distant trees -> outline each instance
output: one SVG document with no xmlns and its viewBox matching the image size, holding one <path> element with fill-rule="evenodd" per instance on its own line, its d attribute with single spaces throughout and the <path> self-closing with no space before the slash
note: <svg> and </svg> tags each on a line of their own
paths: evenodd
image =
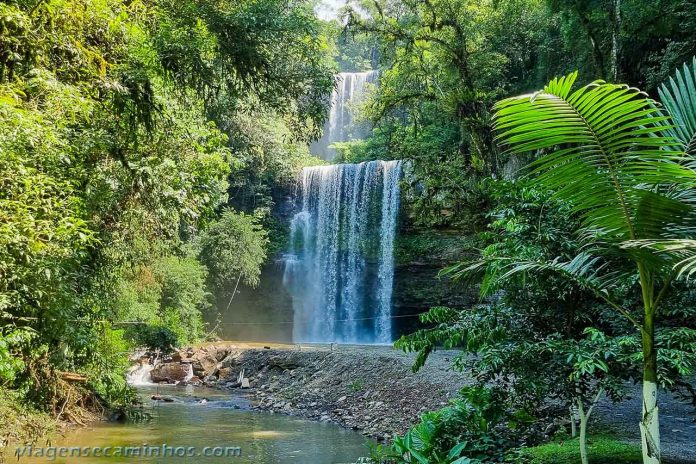
<svg viewBox="0 0 696 464">
<path fill-rule="evenodd" d="M 422 226 L 467 227 L 473 219 L 465 205 L 482 202 L 476 182 L 489 174 L 498 178 L 509 176 L 516 168 L 507 155 L 500 153 L 494 141 L 490 108 L 497 99 L 541 87 L 552 77 L 578 70 L 581 82 L 618 75 L 620 81 L 639 86 L 655 96 L 659 85 L 673 69 L 696 53 L 696 22 L 692 2 L 681 0 L 662 0 L 655 2 L 640 0 L 516 0 L 465 2 L 449 0 L 417 1 L 355 0 L 347 12 L 346 39 L 358 35 L 360 44 L 374 40 L 379 51 L 380 85 L 364 108 L 364 115 L 376 124 L 373 136 L 346 151 L 354 159 L 399 158 L 413 161 L 405 192 L 412 200 L 414 221 Z M 444 176 L 432 166 L 453 167 Z"/>
</svg>

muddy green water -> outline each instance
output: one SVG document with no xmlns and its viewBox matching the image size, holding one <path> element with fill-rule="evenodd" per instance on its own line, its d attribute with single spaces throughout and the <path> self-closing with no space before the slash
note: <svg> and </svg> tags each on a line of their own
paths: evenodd
<svg viewBox="0 0 696 464">
<path fill-rule="evenodd" d="M 82 464 L 113 462 L 142 463 L 181 463 L 212 464 L 221 463 L 244 464 L 250 463 L 263 464 L 289 463 L 314 464 L 354 463 L 362 456 L 367 456 L 366 439 L 358 433 L 330 424 L 312 422 L 288 416 L 250 411 L 246 399 L 213 390 L 159 387 L 141 390 L 146 406 L 145 411 L 151 414 L 151 420 L 145 422 L 105 423 L 72 431 L 50 443 L 54 447 L 66 447 L 65 457 L 46 458 L 32 457 L 10 458 L 15 463 L 73 463 Z M 95 452 L 94 447 L 110 448 L 111 457 L 77 456 L 77 447 Z M 154 402 L 149 399 L 157 391 L 176 400 L 170 403 Z M 144 445 L 150 448 L 142 448 L 139 457 L 125 447 L 139 448 Z M 226 453 L 227 457 L 203 456 L 203 454 Z M 120 450 L 129 456 L 113 456 Z M 190 455 L 180 457 L 175 454 L 185 452 Z M 58 449 L 44 452 L 59 453 Z"/>
</svg>

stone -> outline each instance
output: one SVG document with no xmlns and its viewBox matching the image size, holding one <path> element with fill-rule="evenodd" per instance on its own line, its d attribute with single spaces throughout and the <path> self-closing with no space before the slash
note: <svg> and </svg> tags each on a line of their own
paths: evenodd
<svg viewBox="0 0 696 464">
<path fill-rule="evenodd" d="M 242 379 L 241 384 L 241 388 L 250 388 L 250 384 L 249 379 L 245 377 L 245 378 Z"/>
<path fill-rule="evenodd" d="M 218 362 L 216 358 L 210 354 L 205 352 L 198 352 L 191 357 L 192 361 L 193 374 L 203 378 L 212 375 L 216 372 Z"/>
<path fill-rule="evenodd" d="M 223 367 L 218 370 L 218 378 L 221 379 L 229 379 L 233 377 L 234 373 L 231 367 Z"/>
<path fill-rule="evenodd" d="M 228 351 L 226 348 L 222 347 L 217 347 L 214 356 L 218 362 L 219 362 L 225 359 L 228 355 Z"/>
<path fill-rule="evenodd" d="M 235 367 L 237 364 L 237 360 L 235 355 L 233 354 L 229 354 L 226 356 L 219 362 L 218 367 L 220 368 L 224 368 Z"/>
<path fill-rule="evenodd" d="M 343 396 L 341 397 L 336 401 L 340 403 L 341 402 L 345 401 L 347 398 L 347 396 Z"/>
<path fill-rule="evenodd" d="M 297 362 L 287 358 L 287 356 L 282 356 L 272 356 L 269 360 L 268 365 L 271 367 L 275 367 L 284 370 L 292 370 L 297 368 L 301 366 Z"/>
<path fill-rule="evenodd" d="M 164 363 L 155 367 L 150 373 L 152 381 L 156 383 L 163 382 L 179 382 L 184 380 L 189 375 L 188 366 L 177 363 Z"/>
</svg>

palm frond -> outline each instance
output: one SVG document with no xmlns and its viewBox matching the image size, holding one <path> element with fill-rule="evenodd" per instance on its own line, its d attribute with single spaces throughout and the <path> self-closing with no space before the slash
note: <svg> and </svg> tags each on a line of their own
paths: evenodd
<svg viewBox="0 0 696 464">
<path fill-rule="evenodd" d="M 623 247 L 629 249 L 646 249 L 650 250 L 668 261 L 677 278 L 685 278 L 689 279 L 696 276 L 696 240 L 692 239 L 675 239 L 671 240 L 638 240 L 626 242 Z"/>
<path fill-rule="evenodd" d="M 661 102 L 672 117 L 672 126 L 665 129 L 665 133 L 677 141 L 680 149 L 691 156 L 693 161 L 696 157 L 696 57 L 694 57 L 690 66 L 685 62 L 681 71 L 677 70 L 668 82 L 662 84 L 658 90 Z"/>
<path fill-rule="evenodd" d="M 484 258 L 474 261 L 461 263 L 448 269 L 449 275 L 455 279 L 475 279 L 485 273 L 480 292 L 482 298 L 488 296 L 502 288 L 513 279 L 529 274 L 545 272 L 551 272 L 563 277 L 569 282 L 591 292 L 629 320 L 639 329 L 640 323 L 612 297 L 612 292 L 627 275 L 620 271 L 611 270 L 605 260 L 588 252 L 582 252 L 570 260 L 565 262 L 559 258 L 551 261 L 542 261 L 522 260 L 505 257 Z"/>
<path fill-rule="evenodd" d="M 660 113 L 651 99 L 635 88 L 598 81 L 572 91 L 578 73 L 552 80 L 541 92 L 507 99 L 496 104 L 495 126 L 499 140 L 511 154 L 542 153 L 532 164 L 532 171 L 543 186 L 553 191 L 558 199 L 568 202 L 574 211 L 582 215 L 584 226 L 593 230 L 591 235 L 619 241 L 641 238 L 672 237 L 670 230 L 675 227 L 674 218 L 690 214 L 681 210 L 692 207 L 662 193 L 675 184 L 696 186 L 696 172 L 684 166 L 684 153 L 674 147 L 674 142 L 663 130 L 668 127 L 669 117 Z M 643 216 L 646 202 L 660 207 Z"/>
</svg>

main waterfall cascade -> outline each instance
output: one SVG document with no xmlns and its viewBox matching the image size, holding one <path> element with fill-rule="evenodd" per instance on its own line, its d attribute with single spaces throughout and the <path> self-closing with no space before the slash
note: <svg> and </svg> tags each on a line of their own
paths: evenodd
<svg viewBox="0 0 696 464">
<path fill-rule="evenodd" d="M 285 261 L 284 283 L 292 295 L 294 312 L 293 340 L 297 342 L 392 343 L 392 289 L 394 277 L 394 245 L 400 201 L 399 181 L 401 174 L 401 161 L 372 161 L 358 164 L 343 164 L 305 168 L 301 174 L 300 210 L 293 218 L 291 224 L 289 253 Z"/>
<path fill-rule="evenodd" d="M 364 72 L 339 73 L 337 77 L 337 85 L 331 96 L 331 108 L 328 120 L 321 138 L 310 147 L 312 154 L 326 160 L 332 161 L 337 153 L 330 147 L 332 143 L 361 139 L 367 135 L 368 127 L 355 121 L 353 112 L 358 104 L 363 101 L 369 84 L 377 84 L 379 72 L 373 70 Z"/>
</svg>

